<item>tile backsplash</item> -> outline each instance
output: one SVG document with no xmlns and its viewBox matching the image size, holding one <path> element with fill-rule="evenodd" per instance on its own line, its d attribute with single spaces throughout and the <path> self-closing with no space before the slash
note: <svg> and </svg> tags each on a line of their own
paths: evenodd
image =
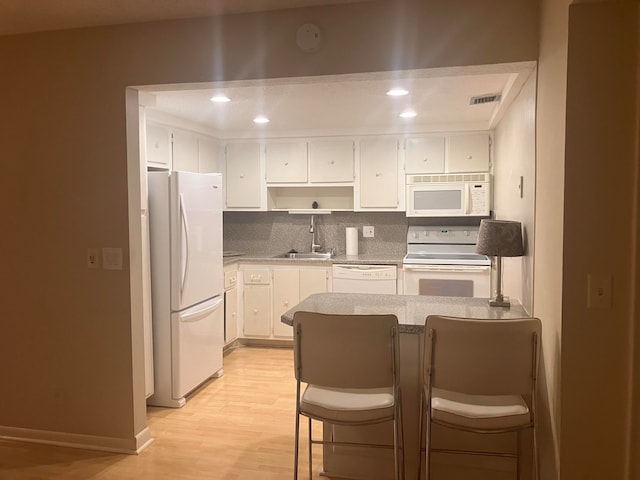
<svg viewBox="0 0 640 480">
<path fill-rule="evenodd" d="M 309 231 L 311 216 L 307 214 L 290 214 L 286 212 L 224 212 L 224 250 L 238 251 L 254 255 L 275 255 L 287 252 L 292 249 L 302 252 L 310 252 L 312 235 Z M 406 254 L 406 240 L 408 220 L 403 212 L 379 212 L 374 213 L 352 212 L 335 212 L 316 215 L 316 238 L 322 250 L 334 249 L 337 255 L 344 254 L 346 249 L 346 227 L 357 227 L 359 242 L 358 248 L 360 254 L 401 255 Z M 374 226 L 374 238 L 363 238 L 362 233 L 363 226 Z"/>
</svg>

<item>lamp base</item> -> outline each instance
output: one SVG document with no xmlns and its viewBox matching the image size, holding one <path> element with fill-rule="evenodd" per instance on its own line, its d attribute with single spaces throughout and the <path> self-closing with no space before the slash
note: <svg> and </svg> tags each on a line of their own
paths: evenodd
<svg viewBox="0 0 640 480">
<path fill-rule="evenodd" d="M 488 303 L 489 303 L 489 306 L 496 307 L 505 307 L 509 308 L 510 306 L 510 301 L 508 296 L 496 296 L 498 297 L 491 298 Z"/>
</svg>

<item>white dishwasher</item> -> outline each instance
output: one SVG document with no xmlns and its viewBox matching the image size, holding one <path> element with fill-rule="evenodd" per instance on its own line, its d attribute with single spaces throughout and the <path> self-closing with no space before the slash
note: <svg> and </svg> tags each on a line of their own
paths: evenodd
<svg viewBox="0 0 640 480">
<path fill-rule="evenodd" d="M 344 293 L 392 294 L 397 294 L 397 266 L 393 265 L 344 264 L 334 264 L 332 267 L 332 276 L 333 292 Z"/>
</svg>

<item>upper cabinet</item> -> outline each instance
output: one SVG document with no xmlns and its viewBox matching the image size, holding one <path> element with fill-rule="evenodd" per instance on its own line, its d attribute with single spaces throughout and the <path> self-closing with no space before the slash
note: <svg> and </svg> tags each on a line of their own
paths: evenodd
<svg viewBox="0 0 640 480">
<path fill-rule="evenodd" d="M 405 170 L 407 174 L 438 173 L 443 173 L 445 170 L 445 136 L 422 136 L 420 137 L 411 137 L 405 139 Z"/>
<path fill-rule="evenodd" d="M 190 133 L 177 130 L 174 130 L 172 134 L 173 136 L 173 153 L 172 170 L 188 172 L 199 172 L 198 161 L 198 140 L 196 136 Z"/>
<path fill-rule="evenodd" d="M 263 174 L 262 173 L 260 153 L 260 144 L 256 142 L 249 142 L 245 143 L 230 143 L 226 145 L 225 165 L 226 209 L 248 209 L 252 210 L 261 209 L 263 204 L 262 185 Z"/>
<path fill-rule="evenodd" d="M 309 142 L 309 158 L 310 180 L 313 183 L 329 183 L 354 182 L 354 160 L 355 144 L 353 140 L 348 140 L 340 139 L 338 140 L 314 140 Z"/>
<path fill-rule="evenodd" d="M 488 172 L 490 169 L 490 138 L 488 133 L 479 133 L 477 134 L 470 134 L 450 135 L 448 138 L 448 146 L 445 167 L 447 172 Z"/>
<path fill-rule="evenodd" d="M 222 149 L 218 140 L 206 138 L 198 138 L 198 171 L 202 173 L 219 173 L 223 171 Z"/>
<path fill-rule="evenodd" d="M 307 182 L 308 178 L 307 170 L 307 142 L 280 142 L 276 143 L 267 143 L 265 148 L 266 180 L 269 183 L 302 183 Z"/>
<path fill-rule="evenodd" d="M 404 179 L 399 183 L 398 141 L 396 138 L 386 137 L 372 138 L 360 140 L 359 183 L 359 209 L 374 210 L 398 210 L 402 208 L 400 198 L 399 185 L 404 184 Z"/>
<path fill-rule="evenodd" d="M 163 125 L 147 122 L 146 127 L 146 161 L 147 167 L 166 169 L 172 169 L 172 154 L 171 131 L 169 128 Z"/>
</svg>

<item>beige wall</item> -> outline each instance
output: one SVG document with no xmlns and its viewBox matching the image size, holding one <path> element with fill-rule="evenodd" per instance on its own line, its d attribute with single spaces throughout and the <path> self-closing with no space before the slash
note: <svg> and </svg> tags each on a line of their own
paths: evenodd
<svg viewBox="0 0 640 480">
<path fill-rule="evenodd" d="M 559 478 L 560 456 L 561 341 L 562 337 L 562 288 L 564 169 L 564 154 L 568 11 L 570 0 L 542 0 L 541 5 L 540 53 L 538 67 L 536 126 L 536 185 L 534 265 L 534 305 L 533 314 L 543 321 L 543 338 L 540 383 L 541 400 L 539 406 L 541 478 L 550 480 Z"/>
<path fill-rule="evenodd" d="M 494 209 L 496 218 L 517 221 L 522 222 L 525 257 L 503 258 L 503 293 L 509 297 L 519 299 L 528 313 L 533 311 L 534 222 L 535 192 L 535 143 L 536 75 L 534 71 L 526 81 L 520 93 L 506 113 L 495 130 L 494 141 Z M 520 187 L 520 177 L 523 178 L 522 197 Z"/>
<path fill-rule="evenodd" d="M 630 418 L 633 339 L 633 332 L 638 316 L 632 281 L 637 274 L 633 260 L 638 250 L 637 233 L 638 105 L 638 35 L 640 2 L 603 2 L 572 4 L 569 13 L 566 118 L 562 308 L 562 333 L 561 478 L 628 478 L 628 436 L 633 426 Z M 587 279 L 590 274 L 610 275 L 613 280 L 612 307 L 604 309 L 587 309 Z"/>
<path fill-rule="evenodd" d="M 537 3 L 533 0 L 434 0 L 381 2 L 248 15 L 57 32 L 0 38 L 0 88 L 3 98 L 0 132 L 3 179 L 0 202 L 5 234 L 0 239 L 3 262 L 0 284 L 3 295 L 3 332 L 0 338 L 0 382 L 3 386 L 3 403 L 0 413 L 0 433 L 59 432 L 87 435 L 86 444 L 94 437 L 121 440 L 119 447 L 135 449 L 135 437 L 144 427 L 144 401 L 141 388 L 141 318 L 132 315 L 128 261 L 123 271 L 89 270 L 86 266 L 87 247 L 122 247 L 128 258 L 127 146 L 125 140 L 125 86 L 136 85 L 355 72 L 535 60 L 537 56 Z M 324 30 L 324 47 L 312 55 L 300 53 L 293 42 L 296 27 L 312 20 Z M 140 263 L 136 252 L 132 252 L 133 264 Z"/>
</svg>

